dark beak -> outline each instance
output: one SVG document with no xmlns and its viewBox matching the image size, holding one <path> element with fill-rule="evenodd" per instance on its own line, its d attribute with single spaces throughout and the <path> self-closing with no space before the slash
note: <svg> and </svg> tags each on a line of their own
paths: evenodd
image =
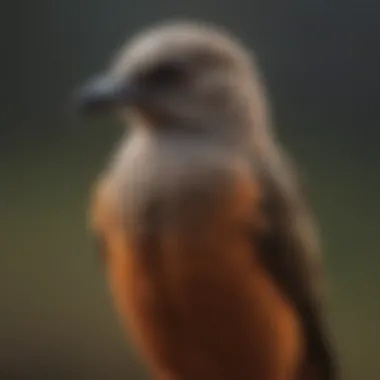
<svg viewBox="0 0 380 380">
<path fill-rule="evenodd" d="M 74 96 L 74 107 L 78 110 L 86 114 L 96 114 L 109 113 L 117 109 L 130 104 L 136 100 L 136 90 L 126 81 L 117 80 L 106 74 L 104 75 L 99 75 L 91 79 L 81 87 L 77 91 Z"/>
</svg>

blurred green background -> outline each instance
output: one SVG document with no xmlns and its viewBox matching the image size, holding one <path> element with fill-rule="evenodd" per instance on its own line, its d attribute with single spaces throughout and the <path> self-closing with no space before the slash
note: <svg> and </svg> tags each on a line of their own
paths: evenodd
<svg viewBox="0 0 380 380">
<path fill-rule="evenodd" d="M 0 14 L 2 57 L 0 75 L 2 85 L 0 111 L 0 343 L 0 380 L 148 379 L 143 364 L 127 339 L 114 314 L 101 267 L 94 253 L 86 226 L 88 195 L 95 177 L 105 163 L 122 131 L 121 127 L 104 120 L 84 123 L 69 112 L 69 95 L 77 84 L 104 67 L 115 51 L 132 32 L 159 20 L 181 16 L 200 18 L 217 22 L 230 28 L 255 50 L 267 81 L 278 132 L 284 144 L 296 160 L 306 183 L 321 230 L 330 295 L 329 304 L 331 323 L 338 345 L 345 380 L 380 380 L 380 255 L 380 224 L 379 75 L 380 5 L 372 1 L 246 0 L 225 1 L 195 0 L 185 3 L 163 0 L 159 3 L 152 0 L 129 1 L 105 0 L 57 1 L 39 0 L 34 2 L 4 1 Z"/>
</svg>

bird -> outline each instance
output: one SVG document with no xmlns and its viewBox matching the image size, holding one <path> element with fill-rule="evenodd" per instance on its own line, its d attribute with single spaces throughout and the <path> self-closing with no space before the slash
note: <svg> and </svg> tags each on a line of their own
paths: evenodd
<svg viewBox="0 0 380 380">
<path fill-rule="evenodd" d="M 241 40 L 226 29 L 204 21 L 172 20 L 154 25 L 135 34 L 119 50 L 105 71 L 89 79 L 75 92 L 75 107 L 85 115 L 116 115 L 127 125 L 126 132 L 108 164 L 100 174 L 91 196 L 90 215 L 92 230 L 104 258 L 107 277 L 116 310 L 153 376 L 156 380 L 338 380 L 338 368 L 333 338 L 328 325 L 323 262 L 317 228 L 294 163 L 280 143 L 273 128 L 267 90 L 255 56 Z"/>
</svg>

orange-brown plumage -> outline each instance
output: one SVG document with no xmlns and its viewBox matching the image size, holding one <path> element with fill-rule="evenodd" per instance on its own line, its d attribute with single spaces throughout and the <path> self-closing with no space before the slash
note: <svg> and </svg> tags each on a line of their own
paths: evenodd
<svg viewBox="0 0 380 380">
<path fill-rule="evenodd" d="M 191 236 L 185 236 L 182 241 L 176 241 L 178 237 L 164 236 L 161 248 L 127 235 L 118 211 L 112 203 L 112 191 L 99 191 L 93 204 L 93 219 L 96 232 L 104 239 L 107 255 L 107 270 L 112 291 L 119 311 L 158 378 L 179 379 L 250 379 L 257 378 L 270 380 L 291 379 L 301 360 L 303 342 L 298 315 L 262 265 L 250 240 L 250 229 L 260 228 L 262 217 L 258 208 L 260 190 L 247 173 L 236 173 L 235 183 L 226 203 L 215 214 L 204 232 L 206 239 L 201 246 L 192 247 Z"/>
</svg>

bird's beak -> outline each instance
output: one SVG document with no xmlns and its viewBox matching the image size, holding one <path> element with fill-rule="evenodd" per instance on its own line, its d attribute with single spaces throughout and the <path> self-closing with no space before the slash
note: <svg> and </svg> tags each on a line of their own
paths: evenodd
<svg viewBox="0 0 380 380">
<path fill-rule="evenodd" d="M 111 77 L 110 75 L 104 74 L 103 75 L 99 75 L 91 79 L 77 90 L 74 97 L 74 107 L 78 110 L 83 112 L 86 114 L 99 114 L 112 112 L 121 107 L 130 105 L 137 100 L 137 92 L 135 86 L 129 84 L 127 80 L 121 81 Z"/>
</svg>

